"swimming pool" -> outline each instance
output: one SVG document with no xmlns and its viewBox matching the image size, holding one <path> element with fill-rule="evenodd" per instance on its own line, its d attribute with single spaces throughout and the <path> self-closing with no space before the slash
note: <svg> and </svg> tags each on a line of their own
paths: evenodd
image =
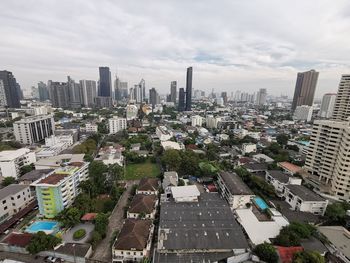
<svg viewBox="0 0 350 263">
<path fill-rule="evenodd" d="M 254 196 L 254 200 L 253 198 L 255 204 L 262 210 L 264 210 L 268 208 L 269 208 L 269 207 L 263 199 L 257 196 L 255 198 Z"/>
<path fill-rule="evenodd" d="M 36 233 L 40 231 L 42 231 L 46 233 L 47 234 L 49 234 L 57 232 L 59 229 L 59 222 L 55 221 L 36 221 L 28 227 L 25 231 L 25 232 L 32 233 Z"/>
</svg>

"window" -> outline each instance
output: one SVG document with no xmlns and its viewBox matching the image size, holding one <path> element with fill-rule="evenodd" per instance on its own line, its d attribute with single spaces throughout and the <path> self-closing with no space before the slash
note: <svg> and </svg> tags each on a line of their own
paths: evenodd
<svg viewBox="0 0 350 263">
<path fill-rule="evenodd" d="M 18 200 L 20 197 L 20 195 L 18 195 L 17 198 Z"/>
<path fill-rule="evenodd" d="M 8 207 L 6 206 L 5 205 L 4 210 L 7 210 Z"/>
<path fill-rule="evenodd" d="M 3 199 L 2 204 L 5 204 L 6 202 L 6 200 L 4 200 Z"/>
</svg>

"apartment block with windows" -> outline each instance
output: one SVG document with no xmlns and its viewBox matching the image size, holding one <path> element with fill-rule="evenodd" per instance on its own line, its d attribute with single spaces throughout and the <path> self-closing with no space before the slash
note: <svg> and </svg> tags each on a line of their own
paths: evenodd
<svg viewBox="0 0 350 263">
<path fill-rule="evenodd" d="M 46 218 L 53 218 L 64 209 L 68 207 L 73 203 L 75 198 L 80 192 L 79 186 L 82 181 L 88 180 L 88 162 L 72 162 L 56 169 L 51 173 L 36 181 L 31 185 L 35 187 L 36 194 L 38 202 L 40 215 Z"/>
<path fill-rule="evenodd" d="M 110 134 L 114 134 L 118 132 L 126 129 L 127 127 L 127 122 L 126 118 L 112 117 L 114 118 L 109 119 L 108 122 L 109 128 L 109 132 Z"/>
<path fill-rule="evenodd" d="M 20 148 L 22 149 L 4 151 L 0 152 L 0 176 L 5 177 L 11 177 L 18 178 L 20 175 L 20 171 L 22 167 L 28 165 L 32 164 L 36 162 L 36 158 L 35 153 L 26 148 Z"/>
</svg>

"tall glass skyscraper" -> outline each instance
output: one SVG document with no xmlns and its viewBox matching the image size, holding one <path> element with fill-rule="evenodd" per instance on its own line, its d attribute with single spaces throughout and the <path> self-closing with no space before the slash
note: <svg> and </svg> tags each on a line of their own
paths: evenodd
<svg viewBox="0 0 350 263">
<path fill-rule="evenodd" d="M 190 68 L 187 68 L 186 85 L 186 102 L 185 111 L 191 111 L 192 99 L 192 74 L 193 70 L 192 67 L 188 67 Z"/>
<path fill-rule="evenodd" d="M 98 96 L 105 97 L 112 97 L 112 90 L 111 79 L 111 75 L 109 67 L 99 67 L 99 81 Z"/>
</svg>

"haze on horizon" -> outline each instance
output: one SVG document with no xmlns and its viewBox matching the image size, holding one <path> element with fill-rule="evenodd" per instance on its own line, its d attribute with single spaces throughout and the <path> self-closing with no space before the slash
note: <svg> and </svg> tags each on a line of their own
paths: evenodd
<svg viewBox="0 0 350 263">
<path fill-rule="evenodd" d="M 75 0 L 71 1 L 35 0 L 2 0 L 0 5 L 0 69 L 12 71 L 23 89 L 27 90 L 38 82 L 50 80 L 65 81 L 68 74 L 75 80 L 86 79 L 98 80 L 98 66 L 110 66 L 113 77 L 117 71 L 121 79 L 128 82 L 130 87 L 145 78 L 147 88 L 155 87 L 160 93 L 168 93 L 171 80 L 177 80 L 179 87 L 185 86 L 186 67 L 193 66 L 193 88 L 216 92 L 225 91 L 229 93 L 238 90 L 254 92 L 261 88 L 266 88 L 269 94 L 279 95 L 284 94 L 291 96 L 294 90 L 297 72 L 314 69 L 320 72 L 316 93 L 316 97 L 320 98 L 325 92 L 336 92 L 341 75 L 350 73 L 350 1 L 312 0 L 305 1 L 299 0 L 234 1 L 230 0 L 172 1 L 163 0 L 141 1 Z"/>
</svg>

